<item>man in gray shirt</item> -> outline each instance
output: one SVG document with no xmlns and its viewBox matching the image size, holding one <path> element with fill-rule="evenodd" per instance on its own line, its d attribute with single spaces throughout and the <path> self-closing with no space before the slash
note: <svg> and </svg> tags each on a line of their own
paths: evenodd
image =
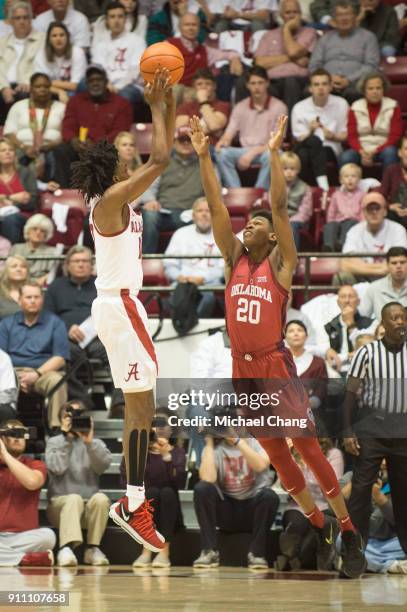
<svg viewBox="0 0 407 612">
<path fill-rule="evenodd" d="M 382 308 L 386 304 L 393 301 L 397 301 L 407 308 L 407 248 L 395 246 L 389 249 L 386 255 L 386 260 L 388 269 L 388 273 L 385 277 L 371 283 L 364 293 L 359 310 L 361 314 L 369 317 L 373 317 L 380 322 Z"/>
<path fill-rule="evenodd" d="M 235 532 L 252 530 L 252 538 L 248 555 L 248 566 L 252 569 L 267 569 L 266 553 L 267 535 L 273 523 L 279 504 L 279 497 L 271 488 L 270 462 L 268 456 L 255 438 L 245 438 L 227 437 L 215 443 L 213 438 L 208 435 L 202 456 L 199 471 L 200 480 L 194 488 L 194 499 L 195 511 L 199 522 L 202 551 L 198 559 L 194 560 L 194 567 L 218 567 L 219 561 L 216 539 L 216 526 L 226 531 Z"/>
<path fill-rule="evenodd" d="M 374 34 L 356 25 L 356 13 L 355 6 L 348 0 L 339 0 L 335 6 L 334 21 L 335 29 L 322 37 L 314 48 L 309 65 L 310 73 L 319 68 L 325 68 L 332 76 L 333 93 L 344 96 L 350 104 L 361 96 L 356 87 L 358 80 L 365 74 L 378 69 L 380 60 L 380 53 L 378 43 Z"/>
<path fill-rule="evenodd" d="M 73 417 L 83 416 L 83 406 L 78 400 L 62 405 L 60 413 L 61 434 L 50 438 L 46 444 L 45 460 L 49 476 L 47 497 L 48 497 L 47 515 L 51 524 L 59 529 L 59 549 L 57 560 L 58 566 L 73 566 L 79 564 L 72 549 L 82 543 L 82 527 L 87 529 L 87 548 L 84 555 L 84 563 L 94 565 L 109 565 L 108 560 L 99 548 L 100 543 L 107 524 L 110 501 L 106 495 L 99 491 L 99 477 L 111 464 L 111 454 L 103 441 L 94 437 L 93 420 L 90 429 L 80 427 Z"/>
</svg>

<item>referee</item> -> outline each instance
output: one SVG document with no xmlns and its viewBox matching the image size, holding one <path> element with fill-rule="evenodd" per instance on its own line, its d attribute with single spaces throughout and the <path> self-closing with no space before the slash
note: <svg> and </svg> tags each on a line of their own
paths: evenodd
<svg viewBox="0 0 407 612">
<path fill-rule="evenodd" d="M 344 407 L 345 426 L 344 439 L 345 449 L 354 456 L 351 495 L 348 504 L 351 520 L 362 536 L 365 544 L 368 538 L 372 486 L 377 480 L 382 460 L 386 458 L 395 519 L 395 527 L 401 545 L 407 555 L 407 348 L 406 344 L 407 324 L 406 309 L 399 302 L 390 302 L 382 308 L 381 315 L 385 333 L 381 340 L 376 340 L 360 348 L 355 354 L 348 373 L 347 388 Z M 354 410 L 358 401 L 358 409 Z"/>
</svg>

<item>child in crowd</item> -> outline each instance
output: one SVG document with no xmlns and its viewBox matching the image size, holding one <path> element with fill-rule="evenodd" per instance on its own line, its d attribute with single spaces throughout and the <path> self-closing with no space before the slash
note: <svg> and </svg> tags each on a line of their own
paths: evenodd
<svg viewBox="0 0 407 612">
<path fill-rule="evenodd" d="M 345 241 L 346 235 L 350 228 L 361 220 L 361 204 L 364 193 L 358 186 L 361 179 L 362 173 L 361 168 L 352 162 L 342 165 L 339 176 L 341 187 L 333 193 L 327 212 L 326 219 L 326 223 L 323 230 L 323 251 L 341 251 Z"/>
<path fill-rule="evenodd" d="M 304 227 L 308 222 L 312 215 L 313 208 L 312 201 L 312 193 L 311 189 L 305 182 L 298 178 L 301 168 L 301 161 L 297 154 L 288 150 L 281 155 L 281 161 L 287 186 L 288 210 L 295 243 L 297 250 L 299 250 L 300 244 L 300 229 Z"/>
</svg>

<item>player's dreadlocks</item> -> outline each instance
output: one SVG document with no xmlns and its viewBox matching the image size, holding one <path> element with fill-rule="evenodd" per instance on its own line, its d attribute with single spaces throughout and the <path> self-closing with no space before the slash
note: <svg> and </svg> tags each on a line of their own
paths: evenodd
<svg viewBox="0 0 407 612">
<path fill-rule="evenodd" d="M 87 146 L 79 153 L 79 161 L 71 163 L 72 177 L 72 187 L 78 189 L 84 197 L 87 204 L 93 198 L 98 196 L 101 197 L 104 193 L 113 183 L 113 179 L 119 159 L 116 147 L 105 139 Z"/>
</svg>

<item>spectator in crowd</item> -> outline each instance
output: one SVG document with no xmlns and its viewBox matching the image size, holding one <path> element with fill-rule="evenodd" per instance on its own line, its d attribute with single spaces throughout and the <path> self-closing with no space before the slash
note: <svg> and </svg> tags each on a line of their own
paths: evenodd
<svg viewBox="0 0 407 612">
<path fill-rule="evenodd" d="M 27 218 L 21 214 L 20 211 L 26 211 L 30 212 L 36 209 L 38 196 L 36 181 L 34 172 L 31 168 L 23 166 L 18 163 L 15 147 L 9 139 L 5 138 L 0 138 L 0 222 L 1 234 L 12 243 L 16 243 L 22 240 L 22 230 Z"/>
<path fill-rule="evenodd" d="M 314 528 L 293 499 L 289 499 L 286 510 L 283 515 L 283 531 L 280 535 L 279 541 L 281 554 L 277 557 L 276 568 L 280 571 L 287 569 L 298 571 L 300 569 L 317 569 L 317 549 Z M 305 481 L 311 492 L 317 507 L 328 517 L 332 517 L 331 522 L 333 530 L 333 534 L 337 534 L 338 529 L 334 518 L 314 474 L 302 460 L 293 447 L 290 448 L 304 475 Z M 342 477 L 344 468 L 344 462 L 342 452 L 333 446 L 331 438 L 318 438 L 322 450 L 338 479 Z"/>
<path fill-rule="evenodd" d="M 91 65 L 86 72 L 86 92 L 75 94 L 68 102 L 62 125 L 62 135 L 63 143 L 54 150 L 55 162 L 55 170 L 53 178 L 63 188 L 70 188 L 70 164 L 79 159 L 79 152 L 87 143 L 96 142 L 105 137 L 111 143 L 120 131 L 129 130 L 132 122 L 132 110 L 128 101 L 114 93 L 107 91 L 108 79 L 105 71 L 101 66 Z"/>
<path fill-rule="evenodd" d="M 143 253 L 158 253 L 159 231 L 173 231 L 186 224 L 181 217 L 184 211 L 190 210 L 195 200 L 204 195 L 200 176 L 199 161 L 194 151 L 189 135 L 189 128 L 179 128 L 175 134 L 174 146 L 169 165 L 162 174 L 144 194 L 143 199 L 144 204 L 142 209 L 143 221 Z"/>
<path fill-rule="evenodd" d="M 140 78 L 140 60 L 146 45 L 145 40 L 135 33 L 126 31 L 126 14 L 124 6 L 118 1 L 108 3 L 105 10 L 106 18 L 106 26 L 110 33 L 109 37 L 103 36 L 100 40 L 95 34 L 91 51 L 92 61 L 105 69 L 108 79 L 108 90 L 117 93 L 128 100 L 132 104 L 142 102 L 143 96 Z"/>
<path fill-rule="evenodd" d="M 85 15 L 69 6 L 69 0 L 48 0 L 48 3 L 51 8 L 36 17 L 33 23 L 35 29 L 40 32 L 47 32 L 49 26 L 51 22 L 60 22 L 64 23 L 70 32 L 73 45 L 86 49 L 90 46 L 90 25 Z"/>
<path fill-rule="evenodd" d="M 336 4 L 336 0 L 313 0 L 310 5 L 310 11 L 311 17 L 310 21 L 312 22 L 320 28 L 325 29 L 329 26 L 334 27 L 335 21 L 333 16 Z M 358 7 L 358 3 L 356 2 L 351 2 L 355 5 L 355 9 L 359 8 Z"/>
<path fill-rule="evenodd" d="M 51 566 L 55 563 L 52 551 L 56 542 L 55 533 L 48 527 L 39 527 L 39 514 L 38 507 L 40 492 L 45 483 L 47 476 L 47 471 L 44 462 L 24 455 L 26 447 L 26 438 L 15 436 L 29 432 L 20 420 L 7 420 L 0 425 L 5 434 L 0 435 L 0 488 L 2 492 L 0 499 L 0 566 Z"/>
<path fill-rule="evenodd" d="M 363 316 L 373 317 L 380 322 L 381 316 L 381 311 L 384 305 L 395 300 L 407 308 L 407 249 L 404 247 L 391 247 L 386 254 L 386 260 L 388 273 L 385 277 L 370 283 L 363 295 L 360 310 Z"/>
<path fill-rule="evenodd" d="M 12 419 L 16 417 L 16 410 L 18 393 L 17 386 L 17 382 L 12 363 L 8 354 L 4 351 L 0 349 L 0 423 L 9 419 Z"/>
<path fill-rule="evenodd" d="M 186 473 L 186 457 L 185 450 L 171 441 L 171 428 L 168 424 L 168 414 L 158 409 L 155 416 L 156 426 L 152 430 L 146 464 L 145 480 L 146 498 L 151 501 L 154 511 L 154 521 L 159 531 L 165 538 L 166 543 L 164 549 L 160 551 L 151 564 L 151 551 L 143 547 L 142 554 L 133 562 L 133 567 L 140 567 L 167 568 L 171 566 L 169 557 L 171 541 L 178 525 L 183 522 L 178 491 L 185 487 Z M 122 487 L 126 485 L 124 457 L 121 464 Z"/>
<path fill-rule="evenodd" d="M 114 141 L 114 145 L 118 151 L 119 161 L 125 163 L 129 171 L 133 172 L 138 167 L 143 164 L 138 151 L 136 141 L 133 133 L 125 131 L 118 133 Z"/>
<path fill-rule="evenodd" d="M 378 573 L 407 574 L 407 556 L 401 547 L 395 529 L 395 521 L 387 470 L 386 460 L 383 460 L 377 480 L 372 487 L 372 511 L 369 520 L 369 538 L 366 546 L 365 553 L 368 564 L 367 569 L 371 572 Z M 348 472 L 341 478 L 342 492 L 346 500 L 350 498 L 352 487 L 352 472 Z"/>
<path fill-rule="evenodd" d="M 41 178 L 45 175 L 48 181 L 53 172 L 54 162 L 53 151 L 62 141 L 61 129 L 66 107 L 62 102 L 52 99 L 50 78 L 46 74 L 34 73 L 30 80 L 30 97 L 15 103 L 9 110 L 4 128 L 4 135 L 8 137 L 17 150 L 21 163 L 27 165 L 32 163 L 36 170 L 36 175 Z"/>
<path fill-rule="evenodd" d="M 326 394 L 326 385 L 328 376 L 326 366 L 324 360 L 320 357 L 311 354 L 307 349 L 306 344 L 308 333 L 307 328 L 301 320 L 292 320 L 287 323 L 285 330 L 285 340 L 292 354 L 298 375 L 301 379 L 309 397 L 310 406 L 314 410 L 320 408 Z"/>
<path fill-rule="evenodd" d="M 240 187 L 241 184 L 237 169 L 246 170 L 254 163 L 260 163 L 260 169 L 255 186 L 268 190 L 270 181 L 270 165 L 267 144 L 270 132 L 274 129 L 279 116 L 287 113 L 287 106 L 278 99 L 270 97 L 267 92 L 268 80 L 266 70 L 258 65 L 248 70 L 247 79 L 247 86 L 250 92 L 250 97 L 241 101 L 234 107 L 226 130 L 216 145 L 218 165 L 225 187 Z M 239 134 L 240 147 L 231 146 L 233 139 Z"/>
<path fill-rule="evenodd" d="M 382 0 L 361 0 L 360 4 L 359 13 L 357 17 L 357 25 L 372 32 L 377 38 L 379 45 L 381 54 L 384 58 L 388 57 L 395 56 L 400 43 L 399 25 L 396 11 L 393 6 L 388 5 Z"/>
<path fill-rule="evenodd" d="M 287 312 L 286 319 L 287 323 L 293 320 L 300 320 L 307 329 L 307 338 L 305 342 L 305 347 L 308 352 L 314 353 L 314 348 L 317 342 L 316 332 L 315 327 L 308 316 L 301 310 L 300 310 L 292 306 L 293 300 L 293 295 L 291 290 L 288 295 L 287 306 Z"/>
<path fill-rule="evenodd" d="M 324 68 L 318 68 L 310 76 L 310 84 L 309 88 L 311 95 L 294 106 L 291 116 L 291 130 L 296 141 L 295 150 L 301 160 L 303 177 L 310 171 L 316 180 L 318 186 L 325 191 L 329 190 L 329 185 L 326 170 L 327 161 L 337 161 L 342 149 L 342 143 L 347 139 L 347 119 L 349 106 L 345 99 L 331 94 L 332 88 L 332 81 L 331 76 Z"/>
<path fill-rule="evenodd" d="M 61 22 L 51 22 L 47 31 L 45 45 L 38 53 L 35 60 L 35 70 L 48 76 L 51 80 L 51 93 L 57 96 L 60 102 L 67 103 L 70 95 L 76 92 L 78 84 L 85 74 L 87 63 L 85 52 L 82 48 L 71 43 L 71 36 L 69 31 L 65 24 Z"/>
<path fill-rule="evenodd" d="M 33 282 L 26 282 L 21 288 L 20 304 L 21 311 L 7 317 L 0 322 L 0 348 L 8 353 L 16 370 L 20 385 L 20 389 L 24 394 L 34 391 L 40 394 L 49 396 L 48 413 L 48 423 L 51 428 L 59 425 L 58 413 L 60 406 L 67 400 L 67 390 L 66 383 L 62 384 L 55 392 L 49 395 L 53 388 L 61 381 L 62 375 L 61 371 L 69 357 L 69 350 L 67 334 L 64 324 L 59 318 L 43 309 L 44 301 L 40 285 Z"/>
<path fill-rule="evenodd" d="M 343 96 L 351 103 L 360 97 L 356 87 L 358 80 L 365 74 L 378 69 L 380 58 L 378 43 L 374 34 L 357 26 L 356 21 L 356 11 L 354 5 L 348 0 L 340 0 L 335 4 L 334 19 L 334 30 L 329 32 L 320 39 L 314 49 L 311 58 L 309 67 L 311 72 L 318 68 L 325 68 L 332 76 L 333 92 Z"/>
<path fill-rule="evenodd" d="M 87 545 L 84 556 L 84 563 L 97 566 L 110 564 L 108 560 L 99 547 L 107 524 L 110 499 L 99 490 L 99 476 L 105 472 L 110 465 L 112 458 L 111 454 L 103 441 L 95 437 L 93 420 L 90 416 L 90 428 L 75 425 L 75 416 L 83 415 L 83 411 L 68 403 L 60 407 L 60 434 L 49 438 L 46 445 L 45 459 L 49 475 L 47 495 L 48 503 L 46 511 L 50 523 L 59 529 L 59 548 L 56 562 L 60 566 L 74 566 L 79 563 L 72 549 L 82 543 L 82 525 L 87 529 Z"/>
<path fill-rule="evenodd" d="M 192 13 L 187 13 L 180 18 L 179 24 L 180 30 L 180 35 L 176 37 L 171 37 L 168 41 L 179 49 L 182 53 L 185 63 L 185 67 L 183 75 L 176 87 L 177 96 L 179 100 L 183 96 L 184 102 L 191 98 L 194 92 L 190 90 L 196 70 L 212 67 L 217 61 L 226 60 L 230 62 L 229 72 L 233 75 L 242 75 L 243 69 L 238 52 L 214 48 L 198 42 L 199 28 L 199 16 Z M 233 79 L 230 79 L 228 75 L 221 72 L 217 78 L 219 85 L 224 91 L 223 95 L 226 99 L 230 99 L 231 91 L 233 84 Z"/>
<path fill-rule="evenodd" d="M 341 164 L 352 162 L 367 167 L 371 167 L 376 160 L 382 162 L 384 168 L 398 161 L 397 150 L 397 145 L 403 133 L 403 126 L 400 107 L 397 101 L 384 95 L 389 88 L 389 84 L 383 74 L 379 72 L 374 72 L 366 75 L 361 84 L 361 90 L 364 97 L 353 103 L 349 111 L 348 122 L 348 141 L 350 148 L 341 153 Z"/>
<path fill-rule="evenodd" d="M 293 234 L 297 250 L 300 250 L 300 230 L 308 224 L 313 212 L 312 193 L 311 188 L 303 181 L 298 176 L 301 169 L 301 162 L 299 157 L 293 151 L 287 151 L 281 155 L 281 162 L 287 186 L 287 201 L 288 213 Z"/>
<path fill-rule="evenodd" d="M 352 522 L 363 538 L 363 542 L 367 543 L 368 539 L 371 508 L 372 485 L 377 482 L 382 461 L 386 460 L 393 504 L 395 529 L 403 550 L 407 555 L 407 530 L 405 474 L 407 473 L 407 464 L 405 436 L 406 432 L 406 393 L 404 383 L 406 376 L 407 350 L 406 338 L 407 320 L 406 308 L 396 302 L 390 302 L 382 308 L 381 319 L 385 332 L 384 337 L 367 344 L 358 350 L 355 354 L 348 374 L 346 395 L 343 407 L 344 421 L 344 444 L 346 451 L 353 455 L 353 469 L 351 494 L 347 504 Z"/>
<path fill-rule="evenodd" d="M 359 187 L 359 183 L 361 179 L 361 167 L 352 163 L 348 163 L 341 167 L 339 176 L 341 187 L 335 190 L 332 195 L 326 215 L 326 222 L 323 228 L 323 251 L 342 251 L 348 230 L 361 220 L 362 204 L 364 193 Z"/>
<path fill-rule="evenodd" d="M 65 324 L 69 340 L 70 360 L 73 364 L 85 356 L 91 359 L 101 360 L 103 367 L 110 369 L 105 349 L 98 337 L 90 338 L 84 349 L 79 344 L 85 340 L 85 334 L 80 325 L 90 320 L 92 303 L 96 297 L 95 276 L 92 269 L 93 263 L 93 255 L 89 248 L 79 245 L 75 245 L 67 252 L 64 263 L 64 275 L 56 278 L 48 287 L 45 296 L 45 308 L 59 317 Z M 69 397 L 79 397 L 83 402 L 88 403 L 88 398 L 86 389 L 82 382 L 73 373 L 68 382 Z M 112 399 L 112 407 L 124 401 L 120 390 L 117 390 Z"/>
<path fill-rule="evenodd" d="M 211 13 L 215 15 L 213 26 L 215 31 L 219 33 L 227 30 L 242 29 L 255 31 L 268 29 L 272 16 L 272 12 L 276 10 L 277 6 L 273 0 L 255 0 L 248 2 L 245 0 L 236 0 L 232 3 L 228 0 L 213 0 L 209 5 Z"/>
<path fill-rule="evenodd" d="M 389 204 L 388 217 L 391 221 L 396 221 L 407 228 L 407 136 L 403 135 L 400 141 L 398 152 L 400 163 L 388 166 L 384 169 L 381 188 L 381 192 Z"/>
<path fill-rule="evenodd" d="M 362 211 L 365 220 L 356 224 L 348 231 L 342 253 L 373 253 L 384 254 L 393 246 L 407 247 L 406 230 L 399 224 L 385 218 L 387 210 L 385 198 L 379 193 L 372 192 L 365 195 L 362 201 Z M 340 271 L 334 281 L 339 281 L 339 284 L 351 284 L 365 280 L 374 280 L 385 275 L 387 271 L 387 263 L 378 258 L 374 259 L 367 257 L 351 257 L 341 259 L 340 266 Z"/>
<path fill-rule="evenodd" d="M 219 563 L 219 555 L 217 548 L 216 527 L 229 532 L 235 532 L 252 530 L 252 541 L 249 548 L 248 559 L 248 567 L 252 569 L 267 569 L 266 550 L 267 536 L 276 515 L 279 503 L 278 495 L 271 489 L 270 459 L 255 438 L 238 438 L 231 433 L 218 441 L 207 435 L 199 471 L 200 480 L 194 488 L 194 506 L 200 529 L 201 553 L 192 566 L 201 568 L 217 567 Z"/>
<path fill-rule="evenodd" d="M 358 309 L 360 302 L 358 294 L 352 286 L 348 285 L 343 285 L 338 289 L 337 302 L 341 312 L 324 326 L 325 334 L 320 336 L 319 349 L 321 355 L 327 360 L 328 364 L 343 376 L 347 373 L 354 350 L 354 346 L 351 337 L 353 330 L 364 330 L 369 328 L 373 321 L 371 318 L 361 315 Z"/>
<path fill-rule="evenodd" d="M 15 255 L 7 258 L 4 268 L 0 275 L 0 320 L 8 316 L 17 312 L 21 309 L 20 305 L 21 291 L 22 286 L 29 280 L 29 265 L 25 258 L 19 255 Z"/>
<path fill-rule="evenodd" d="M 301 9 L 298 0 L 283 0 L 280 4 L 280 14 L 284 25 L 264 33 L 255 52 L 255 64 L 265 68 L 271 81 L 269 91 L 275 96 L 285 101 L 290 112 L 295 104 L 303 98 L 303 92 L 308 80 L 308 67 L 310 55 L 315 45 L 317 36 L 315 29 L 302 26 Z"/>
<path fill-rule="evenodd" d="M 189 10 L 189 0 L 170 0 L 166 2 L 161 10 L 151 16 L 148 21 L 148 27 L 146 36 L 147 46 L 155 43 L 164 41 L 172 37 L 180 35 L 180 20 Z M 205 15 L 201 9 L 198 12 L 200 24 L 198 39 L 199 43 L 203 43 L 206 37 L 205 19 Z"/>
<path fill-rule="evenodd" d="M 126 16 L 125 25 L 125 31 L 133 33 L 145 41 L 146 37 L 148 20 L 146 15 L 140 13 L 139 0 L 119 0 L 125 9 Z M 101 14 L 93 24 L 93 41 L 98 40 L 99 44 L 104 40 L 109 40 L 111 33 L 107 25 L 106 14 Z M 105 1 L 103 4 L 105 9 L 107 4 Z"/>
<path fill-rule="evenodd" d="M 229 118 L 230 110 L 230 104 L 216 98 L 216 79 L 212 72 L 207 68 L 197 69 L 192 80 L 195 100 L 179 105 L 176 112 L 176 128 L 189 126 L 189 120 L 194 116 L 200 116 L 204 131 L 209 137 L 211 144 L 214 146 L 221 136 Z"/>
<path fill-rule="evenodd" d="M 206 198 L 197 198 L 192 207 L 192 224 L 177 229 L 172 236 L 165 253 L 167 255 L 220 255 L 214 239 L 211 223 L 211 216 Z M 197 258 L 195 259 L 164 259 L 165 274 L 171 283 L 179 283 L 190 282 L 199 285 L 220 285 L 223 278 L 223 260 Z M 201 318 L 212 316 L 216 303 L 216 297 L 213 291 L 205 291 L 200 294 L 200 300 L 197 306 L 197 316 Z"/>
<path fill-rule="evenodd" d="M 74 9 L 84 14 L 92 25 L 93 29 L 96 22 L 103 14 L 105 4 L 109 0 L 73 0 L 73 5 Z"/>
<path fill-rule="evenodd" d="M 37 213 L 30 217 L 27 221 L 24 227 L 24 235 L 25 243 L 14 244 L 9 255 L 19 255 L 25 258 L 34 257 L 54 257 L 58 254 L 56 248 L 45 244 L 52 238 L 54 231 L 54 226 L 52 221 L 46 216 L 40 213 Z M 55 266 L 55 261 L 38 259 L 34 261 L 28 261 L 30 278 L 42 286 L 47 284 L 48 274 Z"/>
<path fill-rule="evenodd" d="M 27 96 L 30 89 L 30 78 L 34 71 L 34 62 L 37 54 L 44 43 L 44 35 L 32 29 L 32 10 L 29 2 L 14 2 L 9 8 L 9 17 L 13 32 L 0 39 L 0 89 L 4 106 L 0 110 L 0 123 L 4 124 L 6 109 L 17 100 Z"/>
</svg>

